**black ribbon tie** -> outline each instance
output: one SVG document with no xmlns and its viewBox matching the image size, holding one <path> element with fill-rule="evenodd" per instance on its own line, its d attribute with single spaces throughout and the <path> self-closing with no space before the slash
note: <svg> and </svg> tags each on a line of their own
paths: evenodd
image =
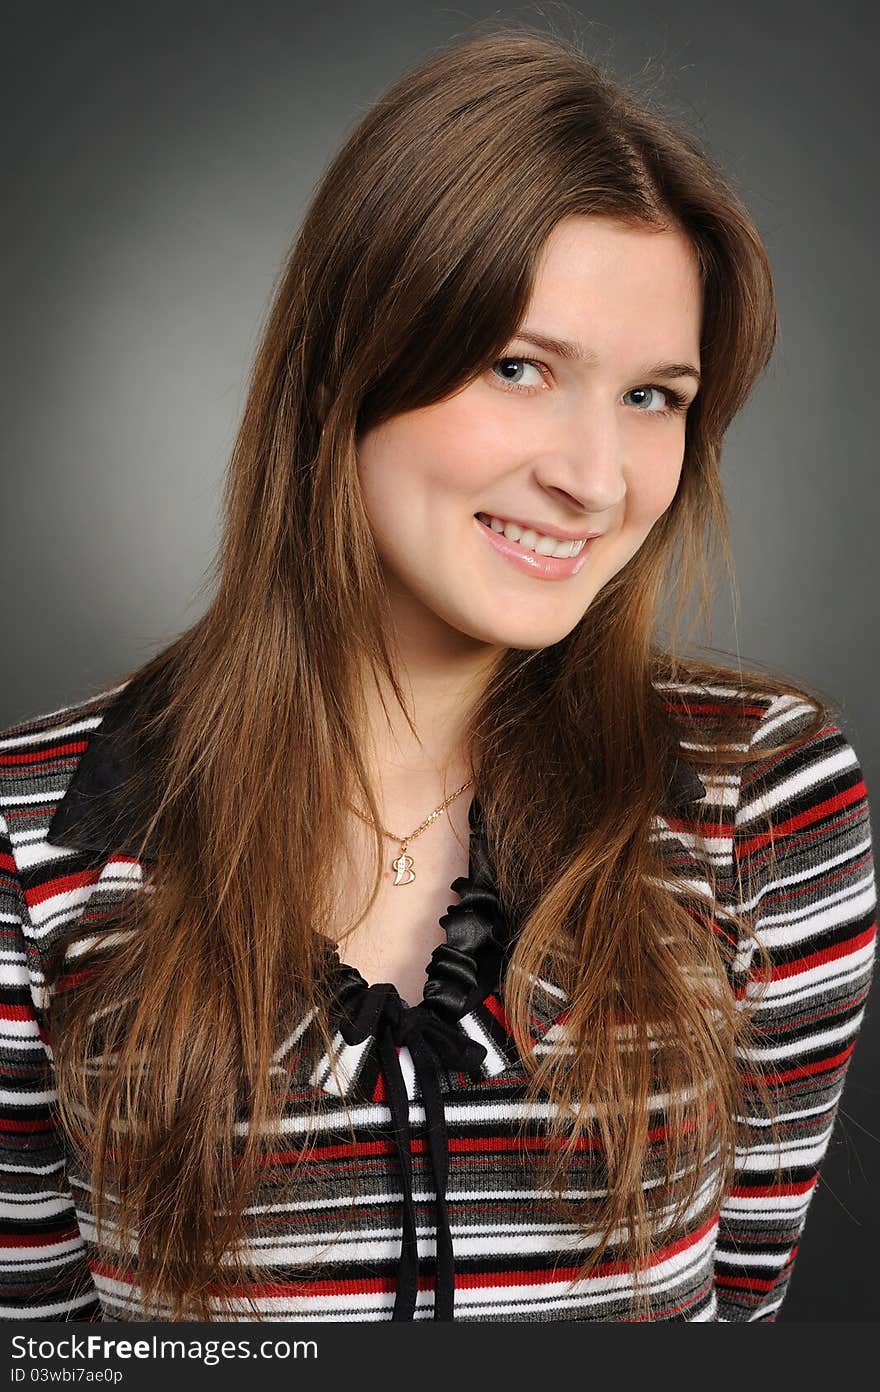
<svg viewBox="0 0 880 1392">
<path fill-rule="evenodd" d="M 369 986 L 349 967 L 352 978 L 348 989 L 340 992 L 339 1030 L 346 1043 L 354 1045 L 374 1035 L 385 1081 L 393 1135 L 403 1183 L 403 1229 L 393 1321 L 413 1321 L 417 1298 L 419 1266 L 412 1178 L 412 1159 L 409 1099 L 397 1049 L 408 1047 L 423 1100 L 430 1161 L 434 1181 L 436 1222 L 436 1274 L 434 1320 L 454 1319 L 454 1253 L 446 1199 L 448 1175 L 448 1136 L 440 1075 L 443 1065 L 478 1077 L 487 1049 L 467 1035 L 457 1022 L 439 1013 L 427 998 L 415 1006 L 407 1006 L 390 982 Z"/>
</svg>

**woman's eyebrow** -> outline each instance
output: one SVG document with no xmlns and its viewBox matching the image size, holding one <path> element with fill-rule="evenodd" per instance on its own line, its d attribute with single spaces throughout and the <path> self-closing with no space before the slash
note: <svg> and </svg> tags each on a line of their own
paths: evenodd
<svg viewBox="0 0 880 1392">
<path fill-rule="evenodd" d="M 579 343 L 554 337 L 530 328 L 523 328 L 516 333 L 515 337 L 524 340 L 545 351 L 553 353 L 564 359 L 586 362 L 595 365 L 596 355 Z M 668 378 L 692 377 L 699 386 L 702 377 L 696 366 L 689 363 L 660 363 L 643 369 L 645 376 L 664 376 Z"/>
</svg>

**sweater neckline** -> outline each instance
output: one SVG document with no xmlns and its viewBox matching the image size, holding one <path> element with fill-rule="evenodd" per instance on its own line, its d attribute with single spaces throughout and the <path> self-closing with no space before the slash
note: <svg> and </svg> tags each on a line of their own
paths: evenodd
<svg viewBox="0 0 880 1392">
<path fill-rule="evenodd" d="M 341 962 L 337 946 L 327 939 L 332 995 L 328 1013 L 338 1046 L 333 1063 L 327 1058 L 324 1088 L 332 1076 L 333 1090 L 349 1094 L 355 1087 L 369 1057 L 379 1096 L 389 1108 L 391 1137 L 397 1153 L 403 1193 L 402 1234 L 392 1320 L 407 1321 L 415 1318 L 420 1268 L 414 1195 L 410 1100 L 419 1097 L 424 1113 L 428 1164 L 433 1180 L 436 1237 L 434 1320 L 454 1319 L 454 1257 L 446 1194 L 449 1165 L 448 1131 L 444 1100 L 444 1070 L 456 1070 L 476 1080 L 482 1076 L 489 1057 L 489 1040 L 480 1039 L 480 1025 L 474 1011 L 500 983 L 505 952 L 512 936 L 493 881 L 480 804 L 475 795 L 468 812 L 470 830 L 468 875 L 456 877 L 450 888 L 460 897 L 439 920 L 446 938 L 431 954 L 421 1001 L 411 1005 L 391 982 L 369 984 L 357 968 Z M 410 1072 L 408 1081 L 400 1054 L 408 1049 Z M 339 1082 L 352 1058 L 360 1064 Z M 506 1065 L 511 1061 L 496 1052 L 494 1062 Z"/>
<path fill-rule="evenodd" d="M 516 1059 L 507 1030 L 501 999 L 504 972 L 516 938 L 516 927 L 503 908 L 497 890 L 479 797 L 473 796 L 468 815 L 470 833 L 468 874 L 454 878 L 449 888 L 460 897 L 439 919 L 445 938 L 433 951 L 426 967 L 422 999 L 410 1004 L 391 982 L 368 983 L 359 969 L 340 960 L 338 947 L 327 938 L 325 944 L 329 1022 L 335 1033 L 333 1054 L 323 1054 L 309 1080 L 331 1094 L 370 1100 L 375 1092 L 378 1038 L 389 1030 L 399 1046 L 414 1030 L 447 1036 L 441 1053 L 452 1069 L 490 1077 L 515 1065 Z M 417 1080 L 409 1079 L 413 1098 L 418 1096 Z M 478 1046 L 475 1050 L 466 1048 L 468 1039 Z"/>
<path fill-rule="evenodd" d="M 347 999 L 355 992 L 375 991 L 394 996 L 404 1011 L 427 1005 L 452 1020 L 458 1019 L 478 1001 L 475 994 L 482 986 L 495 984 L 496 971 L 513 936 L 508 918 L 502 909 L 495 883 L 491 857 L 487 846 L 483 813 L 478 797 L 473 795 L 468 811 L 469 839 L 467 874 L 454 878 L 449 889 L 459 897 L 438 920 L 444 931 L 444 940 L 435 947 L 425 969 L 425 983 L 420 1000 L 412 1002 L 406 1000 L 392 983 L 381 982 L 370 985 L 358 969 L 340 960 L 338 946 L 328 940 L 330 966 L 338 992 Z"/>
</svg>

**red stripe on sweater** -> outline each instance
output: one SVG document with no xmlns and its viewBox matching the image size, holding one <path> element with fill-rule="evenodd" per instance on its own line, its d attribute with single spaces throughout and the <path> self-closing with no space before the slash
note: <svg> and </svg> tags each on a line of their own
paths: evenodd
<svg viewBox="0 0 880 1392">
<path fill-rule="evenodd" d="M 877 925 L 876 920 L 871 926 L 855 936 L 823 948 L 816 952 L 789 962 L 779 964 L 772 969 L 771 980 L 784 979 L 791 976 L 857 952 L 871 943 L 877 934 Z"/>
<path fill-rule="evenodd" d="M 809 1194 L 815 1187 L 816 1181 L 815 1177 L 799 1182 L 781 1182 L 776 1185 L 746 1186 L 733 1186 L 729 1191 L 729 1197 L 735 1197 L 747 1199 L 756 1197 L 765 1198 L 773 1198 L 787 1195 L 792 1196 Z M 737 1214 L 731 1213 L 729 1217 L 733 1220 Z"/>
<path fill-rule="evenodd" d="M 0 1020 L 14 1021 L 33 1020 L 33 1010 L 31 1006 L 26 1005 L 18 1005 L 10 1003 L 5 1003 L 0 1006 Z"/>
<path fill-rule="evenodd" d="M 3 1234 L 3 1247 L 33 1250 L 81 1237 L 78 1226 L 73 1226 L 56 1232 L 33 1234 Z"/>
<path fill-rule="evenodd" d="M 848 1047 L 841 1052 L 828 1058 L 777 1073 L 763 1073 L 759 1075 L 769 1082 L 780 1082 L 809 1077 L 820 1073 L 833 1071 L 840 1068 L 852 1053 L 855 1047 L 855 1040 Z M 745 1082 L 754 1084 L 757 1080 L 756 1074 L 745 1075 Z"/>
<path fill-rule="evenodd" d="M 55 877 L 25 891 L 25 896 L 28 907 L 34 907 L 59 894 L 75 891 L 84 887 L 96 884 L 100 878 L 101 870 L 100 867 Z"/>
<path fill-rule="evenodd" d="M 740 845 L 739 856 L 746 856 L 768 844 L 773 839 L 777 844 L 794 832 L 822 820 L 828 816 L 866 798 L 867 792 L 864 780 L 860 779 L 853 787 L 843 790 L 820 802 L 811 806 L 800 813 L 774 826 L 772 835 L 768 832 L 759 833 Z"/>
<path fill-rule="evenodd" d="M 85 751 L 88 741 L 77 741 L 58 746 L 49 748 L 39 748 L 33 751 L 15 754 L 5 753 L 0 753 L 0 766 L 33 765 L 50 762 L 62 756 L 80 754 Z"/>
</svg>

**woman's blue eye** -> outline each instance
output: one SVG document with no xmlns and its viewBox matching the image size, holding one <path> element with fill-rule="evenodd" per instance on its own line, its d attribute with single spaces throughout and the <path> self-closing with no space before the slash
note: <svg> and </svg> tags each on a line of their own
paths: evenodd
<svg viewBox="0 0 880 1392">
<path fill-rule="evenodd" d="M 540 390 L 545 379 L 541 364 L 527 358 L 515 356 L 507 356 L 496 360 L 490 367 L 501 388 L 524 395 Z M 658 409 L 648 409 L 640 405 L 636 413 L 656 417 L 666 418 L 676 415 L 684 415 L 689 405 L 687 397 L 671 387 L 647 384 L 629 390 L 625 395 L 635 395 L 650 398 L 649 393 L 656 393 L 666 404 Z M 535 383 L 525 383 L 520 379 L 523 368 L 530 368 L 537 374 L 539 381 Z M 502 378 L 495 371 L 499 368 L 513 373 Z"/>
<path fill-rule="evenodd" d="M 631 389 L 626 395 L 640 395 L 645 396 L 650 393 L 656 393 L 663 397 L 668 401 L 670 398 L 674 402 L 675 398 L 669 389 L 648 386 Z M 647 407 L 644 412 L 646 414 L 654 414 L 655 412 L 647 410 Z M 660 407 L 656 413 L 662 414 L 664 408 Z"/>
<path fill-rule="evenodd" d="M 514 367 L 516 371 L 521 371 L 521 366 L 531 367 L 535 372 L 540 380 L 543 380 L 541 372 L 537 365 L 529 359 L 516 357 L 506 357 L 497 360 L 492 365 L 493 373 L 498 366 L 505 368 Z M 515 379 L 508 377 L 503 382 L 517 388 L 521 384 L 519 378 Z"/>
</svg>

